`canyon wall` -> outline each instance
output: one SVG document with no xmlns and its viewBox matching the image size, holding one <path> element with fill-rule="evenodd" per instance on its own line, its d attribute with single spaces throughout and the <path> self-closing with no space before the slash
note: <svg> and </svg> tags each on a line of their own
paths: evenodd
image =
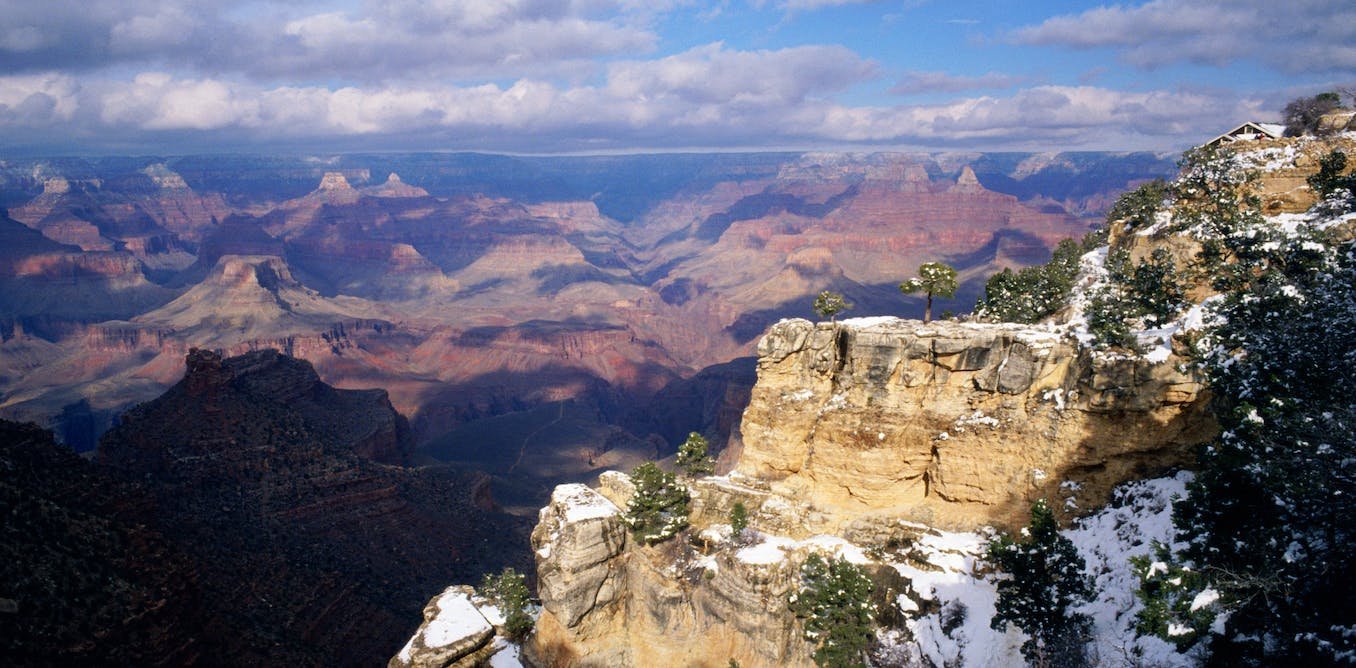
<svg viewBox="0 0 1356 668">
<path fill-rule="evenodd" d="M 917 606 L 937 605 L 936 597 L 903 575 L 910 568 L 943 571 L 966 558 L 949 550 L 937 529 L 973 531 L 990 525 L 1011 529 L 1025 522 L 1032 500 L 1046 498 L 1066 516 L 1104 505 L 1114 485 L 1190 464 L 1194 446 L 1212 437 L 1217 427 L 1205 408 L 1209 395 L 1168 348 L 1140 357 L 1091 352 L 1055 327 L 924 322 L 886 317 L 823 323 L 794 319 L 775 324 L 759 343 L 758 380 L 744 414 L 733 472 L 689 481 L 691 530 L 675 539 L 649 547 L 631 540 L 622 516 L 633 487 L 624 473 L 603 474 L 598 492 L 578 484 L 558 487 L 532 535 L 543 611 L 524 655 L 542 666 L 693 665 L 810 666 L 812 647 L 787 603 L 799 584 L 798 567 L 810 553 L 839 555 L 863 566 L 874 580 L 882 624 L 897 623 L 906 597 Z M 750 530 L 732 535 L 728 520 L 736 502 L 748 509 Z"/>
<path fill-rule="evenodd" d="M 1215 429 L 1199 379 L 1179 369 L 1183 360 L 1173 355 L 1159 361 L 1086 351 L 1051 329 L 1008 325 L 908 321 L 876 317 L 835 324 L 790 320 L 775 324 L 759 344 L 759 378 L 742 424 L 743 444 L 737 472 L 769 483 L 776 492 L 792 499 L 812 499 L 819 519 L 812 531 L 832 530 L 865 513 L 897 516 L 943 528 L 968 529 L 991 524 L 1006 525 L 1023 517 L 1035 498 L 1073 498 L 1070 508 L 1101 506 L 1112 486 L 1128 479 L 1148 476 L 1192 462 L 1193 446 L 1210 438 Z"/>
</svg>

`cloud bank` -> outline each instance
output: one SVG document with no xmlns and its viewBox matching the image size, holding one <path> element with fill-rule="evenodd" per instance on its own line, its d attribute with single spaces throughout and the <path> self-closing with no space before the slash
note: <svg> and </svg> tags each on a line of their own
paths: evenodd
<svg viewBox="0 0 1356 668">
<path fill-rule="evenodd" d="M 771 40 L 790 25 L 814 27 L 815 14 L 847 4 L 875 7 L 856 0 L 791 0 L 721 4 L 716 14 L 687 0 L 364 0 L 342 5 L 312 0 L 285 3 L 263 0 L 0 0 L 0 143 L 14 150 L 111 151 L 265 150 L 273 146 L 557 152 L 688 148 L 969 147 L 997 149 L 1102 148 L 1181 148 L 1242 119 L 1273 117 L 1277 99 L 1239 87 L 1159 81 L 1127 91 L 1072 75 L 1062 83 L 1044 73 L 986 68 L 971 72 L 924 70 L 867 56 L 870 44 L 798 43 L 760 49 L 723 39 L 695 41 L 691 19 L 705 15 L 710 22 L 775 20 L 758 40 Z M 1113 5 L 1038 19 L 1002 35 L 1013 49 L 1065 59 L 1068 51 L 1110 51 L 1124 63 L 1147 72 L 1183 63 L 1219 66 L 1245 58 L 1264 71 L 1334 72 L 1356 78 L 1356 7 L 1347 2 L 1296 1 L 1277 22 L 1276 8 L 1256 0 L 1217 3 L 1155 0 L 1134 6 Z M 906 13 L 930 6 L 925 2 L 908 2 Z"/>
</svg>

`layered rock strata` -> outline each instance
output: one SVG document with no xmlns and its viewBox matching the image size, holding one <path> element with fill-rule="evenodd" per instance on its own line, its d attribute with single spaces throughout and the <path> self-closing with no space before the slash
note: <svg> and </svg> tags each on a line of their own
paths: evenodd
<svg viewBox="0 0 1356 668">
<path fill-rule="evenodd" d="M 934 541 L 935 527 L 966 530 L 1019 524 L 1035 498 L 1054 499 L 1064 513 L 1099 507 L 1115 484 L 1188 464 L 1193 447 L 1215 433 L 1200 380 L 1183 370 L 1176 355 L 1129 357 L 1090 352 L 1051 328 L 869 318 L 828 324 L 789 319 L 774 326 L 759 344 L 758 381 L 742 423 L 743 442 L 732 474 L 689 481 L 691 530 L 673 540 L 647 547 L 630 540 L 621 513 L 634 489 L 624 473 L 604 473 L 597 492 L 578 484 L 558 487 L 533 533 L 543 611 L 524 656 L 542 666 L 726 665 L 731 658 L 747 666 L 810 666 L 813 647 L 786 603 L 798 585 L 798 569 L 810 552 L 845 557 L 865 567 L 874 581 L 882 625 L 898 624 L 903 610 L 936 604 L 935 593 L 916 591 L 895 562 L 944 571 L 947 559 L 916 547 Z M 728 523 L 736 502 L 748 509 L 750 531 L 733 536 Z"/>
<path fill-rule="evenodd" d="M 902 517 L 944 528 L 971 529 L 990 524 L 1009 525 L 1022 518 L 1034 499 L 1074 497 L 1067 507 L 1093 508 L 1103 503 L 1114 484 L 1189 464 L 1193 447 L 1215 432 L 1200 379 L 1182 370 L 1175 355 L 1163 361 L 1094 353 L 1049 329 L 947 322 L 924 323 L 879 317 L 837 324 L 790 320 L 775 324 L 759 344 L 759 379 L 742 423 L 743 446 L 736 472 L 768 483 L 775 494 L 810 504 L 816 512 L 807 515 L 806 532 L 834 531 L 866 514 Z"/>
<path fill-rule="evenodd" d="M 388 663 L 388 668 L 468 668 L 481 665 L 499 649 L 494 645 L 495 628 L 473 601 L 474 589 L 465 585 L 450 587 L 432 600 L 424 609 L 424 621 L 397 656 Z"/>
<path fill-rule="evenodd" d="M 794 565 L 788 560 L 740 559 L 732 550 L 708 557 L 679 539 L 648 548 L 630 540 L 618 506 L 604 496 L 579 484 L 558 486 L 533 533 L 532 544 L 538 560 L 539 592 L 543 606 L 534 635 L 524 649 L 525 657 L 535 665 L 554 666 L 726 665 L 731 657 L 745 665 L 809 666 L 796 620 L 787 612 L 785 602 L 796 582 Z M 609 486 L 614 493 L 629 486 L 625 476 L 610 475 Z"/>
</svg>

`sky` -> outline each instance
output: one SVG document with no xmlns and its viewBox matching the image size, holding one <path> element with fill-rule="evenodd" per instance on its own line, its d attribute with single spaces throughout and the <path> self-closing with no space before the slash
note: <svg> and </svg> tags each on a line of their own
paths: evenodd
<svg viewBox="0 0 1356 668">
<path fill-rule="evenodd" d="M 1342 0 L 1158 0 L 1108 4 L 1054 0 L 761 0 L 706 2 L 678 0 L 0 0 L 0 154 L 176 154 L 226 152 L 478 151 L 534 154 L 730 150 L 1182 150 L 1245 120 L 1275 121 L 1289 99 L 1356 84 L 1356 2 Z"/>
</svg>

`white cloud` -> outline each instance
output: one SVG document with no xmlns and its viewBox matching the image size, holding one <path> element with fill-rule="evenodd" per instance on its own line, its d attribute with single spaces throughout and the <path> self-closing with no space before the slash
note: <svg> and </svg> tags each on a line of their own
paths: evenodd
<svg viewBox="0 0 1356 668">
<path fill-rule="evenodd" d="M 78 87 L 71 77 L 57 73 L 0 77 L 0 126 L 8 125 L 22 127 L 40 127 L 71 120 L 78 108 Z"/>
<path fill-rule="evenodd" d="M 1082 49 L 1103 47 L 1118 50 L 1125 61 L 1143 67 L 1155 67 L 1178 62 L 1191 62 L 1222 66 L 1248 58 L 1288 72 L 1323 72 L 1356 70 L 1356 6 L 1348 0 L 1293 0 L 1281 4 L 1271 0 L 1155 0 L 1138 6 L 1104 5 L 1075 14 L 1057 16 L 1013 32 L 1012 39 L 1021 44 L 1063 46 Z"/>
<path fill-rule="evenodd" d="M 969 98 L 945 104 L 887 108 L 834 108 L 824 119 L 820 134 L 856 141 L 976 142 L 985 141 L 1007 145 L 1034 145 L 1055 143 L 1064 146 L 1110 146 L 1160 148 L 1180 137 L 1203 138 L 1232 120 L 1256 116 L 1259 102 L 1203 93 L 1158 91 L 1126 92 L 1094 87 L 1040 86 L 1022 90 L 1012 96 Z"/>
<path fill-rule="evenodd" d="M 761 107 L 799 102 L 811 95 L 835 92 L 876 75 L 876 66 L 843 47 L 831 46 L 804 46 L 772 51 L 740 51 L 727 49 L 719 42 L 658 60 L 622 62 L 608 68 L 607 89 L 610 94 L 621 99 L 651 101 L 662 98 L 697 104 L 724 103 L 747 107 Z"/>
<path fill-rule="evenodd" d="M 868 4 L 876 2 L 878 0 L 785 0 L 780 5 L 785 9 L 789 11 L 810 11 L 833 6 L 842 6 L 856 4 Z"/>
<path fill-rule="evenodd" d="M 845 51 L 817 46 L 766 52 L 737 51 L 715 44 L 659 60 L 616 63 L 601 85 L 567 86 L 525 78 L 508 85 L 419 84 L 363 87 L 269 86 L 217 78 L 180 78 L 164 73 L 143 73 L 129 81 L 108 80 L 78 87 L 64 74 L 0 77 L 0 140 L 30 139 L 28 131 L 66 121 L 63 131 L 91 136 L 182 137 L 191 132 L 212 140 L 266 146 L 276 140 L 394 146 L 550 151 L 644 147 L 905 145 L 1001 148 L 1064 147 L 1166 149 L 1211 136 L 1233 121 L 1258 116 L 1261 103 L 1225 92 L 1175 91 L 1126 92 L 1091 86 L 1036 86 L 1004 96 L 969 97 L 938 105 L 850 106 L 829 100 L 828 94 L 875 74 L 875 66 Z"/>
</svg>

